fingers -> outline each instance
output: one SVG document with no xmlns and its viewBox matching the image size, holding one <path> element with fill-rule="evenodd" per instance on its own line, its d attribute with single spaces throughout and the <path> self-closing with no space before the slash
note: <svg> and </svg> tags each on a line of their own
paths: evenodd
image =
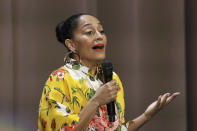
<svg viewBox="0 0 197 131">
<path fill-rule="evenodd" d="M 167 98 L 166 104 L 169 104 L 176 96 L 180 95 L 180 92 L 177 92 L 171 95 L 171 96 Z"/>
<path fill-rule="evenodd" d="M 118 88 L 116 80 L 113 80 L 103 85 L 103 89 L 102 89 L 104 94 L 105 93 L 106 93 L 106 97 L 105 98 L 111 101 L 114 101 L 112 100 L 116 99 L 118 91 L 119 88 Z"/>
<path fill-rule="evenodd" d="M 166 103 L 166 101 L 170 94 L 171 93 L 166 93 L 161 97 L 160 108 L 162 108 Z"/>
<path fill-rule="evenodd" d="M 113 101 L 115 98 L 116 100 L 117 94 L 115 94 L 110 96 L 110 101 Z"/>
<path fill-rule="evenodd" d="M 162 96 L 160 95 L 158 98 L 157 102 L 156 100 L 156 107 L 159 108 L 160 107 L 161 99 Z"/>
<path fill-rule="evenodd" d="M 170 103 L 176 96 L 180 95 L 180 92 L 175 92 L 177 93 L 173 93 L 171 96 L 170 93 L 165 93 L 165 94 L 161 96 L 161 98 L 160 103 L 158 99 L 159 108 L 161 108 L 165 105 Z"/>
<path fill-rule="evenodd" d="M 116 80 L 113 80 L 107 83 L 106 84 L 110 90 L 111 91 L 117 90 L 116 91 L 116 93 L 119 89 L 119 86 Z"/>
<path fill-rule="evenodd" d="M 95 96 L 94 94 L 94 98 L 99 102 L 99 106 L 100 105 L 106 104 L 116 99 L 117 98 L 118 90 L 120 88 L 118 88 L 116 80 L 113 80 L 104 84 L 99 88 L 97 90 Z"/>
<path fill-rule="evenodd" d="M 116 85 L 117 81 L 116 83 L 116 80 L 111 80 L 111 81 L 106 84 L 113 86 Z"/>
</svg>

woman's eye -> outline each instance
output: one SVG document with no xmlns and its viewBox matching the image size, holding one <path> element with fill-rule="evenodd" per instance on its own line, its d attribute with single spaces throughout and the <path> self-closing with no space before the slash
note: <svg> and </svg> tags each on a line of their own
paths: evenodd
<svg viewBox="0 0 197 131">
<path fill-rule="evenodd" d="M 100 33 L 103 34 L 106 32 L 103 30 L 101 30 Z"/>
<path fill-rule="evenodd" d="M 86 34 L 89 35 L 93 34 L 93 31 L 87 31 Z"/>
</svg>

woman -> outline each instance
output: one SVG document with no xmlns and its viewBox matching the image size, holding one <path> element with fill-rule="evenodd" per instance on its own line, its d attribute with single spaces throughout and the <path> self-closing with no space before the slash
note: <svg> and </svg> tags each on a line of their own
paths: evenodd
<svg viewBox="0 0 197 131">
<path fill-rule="evenodd" d="M 58 41 L 65 45 L 69 52 L 65 59 L 65 65 L 61 67 L 52 73 L 46 83 L 43 92 L 40 103 L 38 126 L 40 131 L 65 130 L 74 130 L 78 131 L 89 130 L 93 130 L 104 131 L 102 130 L 132 131 L 136 130 L 146 122 L 158 111 L 175 98 L 180 93 L 175 93 L 171 95 L 167 93 L 158 97 L 158 99 L 149 106 L 144 113 L 135 119 L 126 123 L 124 117 L 124 109 L 125 111 L 123 88 L 120 80 L 117 74 L 113 72 L 113 80 L 103 85 L 103 75 L 99 63 L 105 59 L 105 53 L 107 42 L 106 36 L 102 26 L 99 20 L 93 16 L 86 14 L 78 14 L 72 16 L 66 20 L 57 25 L 56 30 L 56 34 Z M 115 122 L 109 122 L 107 113 L 106 104 L 114 100 L 115 100 L 116 119 Z"/>
</svg>

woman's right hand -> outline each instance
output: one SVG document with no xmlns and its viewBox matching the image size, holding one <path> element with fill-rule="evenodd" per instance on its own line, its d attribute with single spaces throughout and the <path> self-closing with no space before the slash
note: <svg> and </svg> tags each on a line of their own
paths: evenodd
<svg viewBox="0 0 197 131">
<path fill-rule="evenodd" d="M 112 101 L 116 99 L 119 87 L 118 86 L 116 80 L 111 80 L 113 81 L 108 82 L 97 89 L 97 90 L 94 96 L 93 95 L 93 100 L 97 102 L 98 102 L 99 106 L 106 104 L 107 104 Z"/>
</svg>

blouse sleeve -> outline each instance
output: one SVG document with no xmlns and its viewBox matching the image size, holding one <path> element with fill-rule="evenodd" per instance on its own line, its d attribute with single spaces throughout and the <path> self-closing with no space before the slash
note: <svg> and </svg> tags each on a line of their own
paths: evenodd
<svg viewBox="0 0 197 131">
<path fill-rule="evenodd" d="M 125 119 L 124 114 L 125 116 L 125 108 L 124 95 L 124 91 L 123 86 L 121 80 L 120 80 L 118 75 L 115 73 L 113 75 L 113 80 L 114 78 L 117 82 L 119 86 L 119 91 L 117 96 L 116 103 L 119 114 L 120 119 L 122 124 L 121 129 L 121 130 L 126 131 L 124 130 L 128 130 L 128 126 L 129 122 L 126 122 Z"/>
<path fill-rule="evenodd" d="M 63 70 L 59 70 L 51 74 L 44 87 L 42 95 L 40 102 L 39 118 L 38 123 L 38 127 L 40 131 L 44 131 L 45 130 L 49 131 L 58 130 L 74 130 L 75 127 L 79 120 L 79 113 L 74 113 L 73 108 L 73 104 L 71 101 L 68 85 L 66 78 L 66 74 L 67 72 Z"/>
</svg>

